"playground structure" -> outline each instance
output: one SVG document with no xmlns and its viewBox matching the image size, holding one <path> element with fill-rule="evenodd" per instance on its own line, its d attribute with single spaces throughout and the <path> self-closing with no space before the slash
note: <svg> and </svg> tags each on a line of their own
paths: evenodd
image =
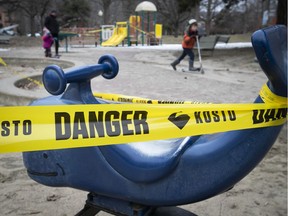
<svg viewBox="0 0 288 216">
<path fill-rule="evenodd" d="M 116 46 L 120 44 L 126 37 L 127 39 L 128 33 L 128 27 L 126 26 L 130 25 L 126 23 L 128 22 L 117 22 L 113 32 L 113 35 L 106 41 L 101 44 L 103 46 Z"/>
<path fill-rule="evenodd" d="M 69 44 L 72 46 L 77 46 L 84 47 L 87 45 L 95 44 L 96 47 L 99 44 L 103 46 L 110 46 L 114 47 L 120 45 L 121 43 L 123 47 L 125 43 L 129 46 L 133 44 L 140 44 L 144 45 L 146 40 L 147 45 L 158 45 L 162 44 L 162 24 L 157 24 L 156 21 L 157 10 L 155 5 L 150 2 L 144 1 L 137 6 L 135 11 L 136 15 L 131 15 L 128 21 L 118 22 L 114 25 L 101 25 L 101 29 L 89 28 L 75 28 L 63 29 L 61 30 L 67 34 L 76 35 L 75 39 L 69 38 Z M 66 51 L 68 50 L 68 39 L 65 37 Z"/>
<path fill-rule="evenodd" d="M 187 137 L 184 138 L 137 143 L 128 143 L 121 145 L 102 146 L 73 149 L 27 152 L 23 154 L 24 163 L 30 177 L 41 184 L 56 187 L 71 187 L 89 192 L 85 207 L 78 215 L 96 215 L 101 209 L 116 215 L 145 216 L 151 215 L 154 210 L 162 206 L 174 206 L 197 202 L 225 192 L 230 189 L 250 172 L 265 156 L 272 146 L 282 127 L 280 125 L 267 127 L 232 131 L 221 133 Z M 111 56 L 103 56 L 99 60 L 97 65 L 87 66 L 71 69 L 64 74 L 61 68 L 54 66 L 48 66 L 43 73 L 43 80 L 46 90 L 55 96 L 34 101 L 31 105 L 44 106 L 51 104 L 64 105 L 69 106 L 75 104 L 101 104 L 112 103 L 93 96 L 90 85 L 91 79 L 100 75 L 107 79 L 112 79 L 117 75 L 119 67 L 116 59 Z M 267 95 L 272 101 L 266 100 L 258 94 L 255 103 L 276 104 L 278 96 L 287 101 L 287 28 L 283 26 L 276 26 L 255 32 L 252 37 L 252 42 L 259 64 L 269 79 L 267 86 L 271 92 Z M 268 118 L 274 118 L 271 113 L 267 114 Z M 286 118 L 287 113 L 286 109 L 283 118 Z M 65 88 L 69 82 L 69 88 Z"/>
<path fill-rule="evenodd" d="M 157 10 L 156 6 L 152 3 L 147 1 L 144 1 L 137 6 L 135 11 L 136 15 L 130 16 L 129 21 L 125 22 L 117 22 L 114 29 L 113 35 L 106 41 L 101 44 L 103 46 L 118 46 L 121 42 L 123 46 L 126 40 L 128 46 L 134 44 L 138 45 L 139 40 L 143 46 L 145 42 L 145 36 L 146 38 L 147 45 L 158 45 L 162 43 L 162 24 L 157 24 L 156 21 Z"/>
<path fill-rule="evenodd" d="M 107 41 L 111 36 L 112 38 L 112 36 L 114 32 L 114 27 L 116 26 L 112 25 L 102 25 L 101 28 L 100 41 L 100 45 L 103 41 Z"/>
<path fill-rule="evenodd" d="M 97 46 L 100 41 L 101 43 L 101 36 L 102 38 L 101 32 L 102 34 L 102 29 L 88 28 L 64 28 L 66 29 L 62 29 L 60 33 L 69 34 L 70 34 L 77 37 L 71 37 L 67 38 L 67 41 L 65 40 L 66 51 L 68 47 L 80 47 L 91 46 L 91 44 Z M 106 35 L 108 35 L 108 31 L 104 31 L 106 32 Z M 64 38 L 63 38 L 61 39 L 66 39 Z"/>
</svg>

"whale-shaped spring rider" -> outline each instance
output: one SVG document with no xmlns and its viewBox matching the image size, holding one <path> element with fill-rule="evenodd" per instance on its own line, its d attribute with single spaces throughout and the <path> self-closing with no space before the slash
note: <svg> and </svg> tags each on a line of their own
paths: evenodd
<svg viewBox="0 0 288 216">
<path fill-rule="evenodd" d="M 215 134 L 141 143 L 69 149 L 31 152 L 23 153 L 23 159 L 29 175 L 32 179 L 42 184 L 55 187 L 71 187 L 89 192 L 85 207 L 78 215 L 94 215 L 101 210 L 107 211 L 116 215 L 150 215 L 153 209 L 163 206 L 174 206 L 197 202 L 215 196 L 228 190 L 245 176 L 262 160 L 273 144 L 283 126 L 274 126 L 262 128 L 241 130 Z M 31 105 L 68 104 L 99 104 L 108 102 L 93 96 L 90 86 L 90 79 L 99 75 L 110 80 L 118 74 L 118 63 L 114 57 L 107 55 L 100 58 L 98 64 L 70 70 L 65 75 L 62 70 L 55 66 L 48 66 L 43 72 L 43 81 L 47 91 L 56 96 L 36 100 Z M 271 91 L 278 96 L 287 97 L 287 30 L 285 26 L 279 25 L 256 31 L 252 37 L 252 43 L 260 65 L 269 79 L 267 84 Z M 254 103 L 263 103 L 259 95 Z M 71 84 L 65 91 L 67 83 Z"/>
</svg>

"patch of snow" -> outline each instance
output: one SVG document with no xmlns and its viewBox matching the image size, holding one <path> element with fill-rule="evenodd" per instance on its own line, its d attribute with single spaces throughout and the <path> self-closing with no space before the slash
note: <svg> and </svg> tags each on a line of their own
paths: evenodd
<svg viewBox="0 0 288 216">
<path fill-rule="evenodd" d="M 164 45 L 154 46 L 148 46 L 146 45 L 143 46 L 141 45 L 128 47 L 131 48 L 147 49 L 152 50 L 182 50 L 182 45 L 180 44 L 162 44 Z M 238 43 L 227 43 L 229 44 L 223 43 L 217 43 L 215 47 L 215 49 L 229 49 L 244 48 L 248 48 L 252 47 L 252 43 L 250 42 L 240 42 Z"/>
<path fill-rule="evenodd" d="M 228 49 L 243 48 L 248 48 L 252 47 L 252 43 L 250 42 L 239 42 L 235 43 L 217 43 L 215 48 L 218 49 Z"/>
<path fill-rule="evenodd" d="M 180 44 L 166 44 L 155 46 L 148 46 L 146 45 L 142 46 L 141 44 L 137 46 L 133 46 L 127 47 L 129 46 L 125 45 L 123 47 L 120 45 L 117 47 L 103 47 L 101 46 L 95 47 L 95 45 L 85 45 L 85 48 L 93 48 L 100 49 L 98 48 L 105 49 L 138 49 L 157 50 L 162 50 L 181 51 L 182 49 L 182 45 Z M 250 42 L 239 42 L 237 43 L 227 43 L 229 44 L 223 43 L 217 43 L 215 47 L 215 49 L 229 49 L 244 48 L 248 48 L 252 47 L 252 43 Z M 71 47 L 75 48 L 79 48 L 84 46 L 82 45 L 74 45 Z"/>
</svg>

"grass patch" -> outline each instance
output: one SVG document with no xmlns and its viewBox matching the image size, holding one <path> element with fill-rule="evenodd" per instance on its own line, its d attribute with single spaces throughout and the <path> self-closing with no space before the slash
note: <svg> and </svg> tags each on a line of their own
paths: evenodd
<svg viewBox="0 0 288 216">
<path fill-rule="evenodd" d="M 231 43 L 238 42 L 251 42 L 251 39 L 252 33 L 247 33 L 245 34 L 239 34 L 231 35 L 229 42 Z"/>
</svg>

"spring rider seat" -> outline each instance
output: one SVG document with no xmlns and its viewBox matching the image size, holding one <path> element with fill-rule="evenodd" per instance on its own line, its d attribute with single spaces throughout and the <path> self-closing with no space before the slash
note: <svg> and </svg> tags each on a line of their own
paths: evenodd
<svg viewBox="0 0 288 216">
<path fill-rule="evenodd" d="M 141 216 L 152 215 L 154 210 L 163 206 L 174 206 L 193 203 L 213 197 L 230 189 L 243 178 L 262 160 L 277 138 L 282 126 L 273 126 L 261 128 L 232 131 L 222 133 L 165 140 L 96 147 L 30 152 L 23 153 L 23 160 L 29 176 L 35 181 L 48 186 L 57 187 L 71 187 L 89 192 L 85 207 L 76 215 L 96 215 L 101 209 L 116 215 Z M 90 86 L 90 80 L 94 77 L 101 75 L 105 78 L 110 79 L 114 78 L 118 72 L 118 63 L 114 57 L 107 55 L 100 58 L 98 64 L 74 69 L 64 73 L 58 66 L 48 66 L 43 73 L 43 81 L 46 89 L 52 96 L 34 101 L 31 105 L 44 105 L 59 104 L 68 106 L 74 104 L 102 104 L 108 102 L 93 96 Z M 267 84 L 270 90 L 278 96 L 287 97 L 287 27 L 279 25 L 256 31 L 252 37 L 252 43 L 260 65 L 269 80 Z M 254 103 L 264 103 L 259 95 Z M 66 83 L 70 84 L 66 90 Z"/>
</svg>

